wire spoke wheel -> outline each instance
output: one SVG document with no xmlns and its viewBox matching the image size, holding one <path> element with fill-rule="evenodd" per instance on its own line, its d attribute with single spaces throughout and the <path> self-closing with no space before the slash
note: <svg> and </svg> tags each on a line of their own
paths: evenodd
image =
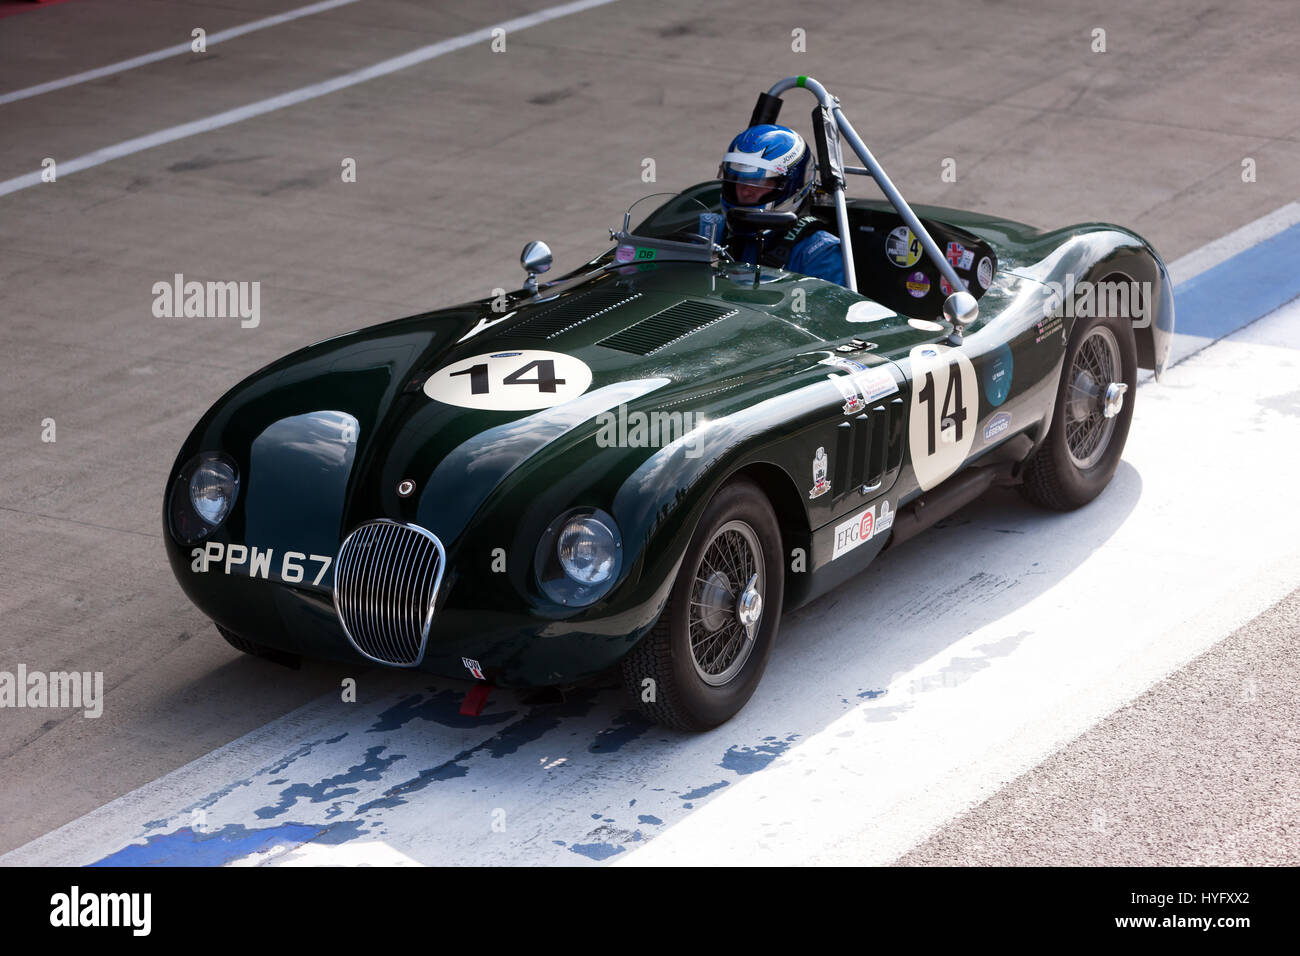
<svg viewBox="0 0 1300 956">
<path fill-rule="evenodd" d="M 698 567 L 694 570 L 689 619 L 689 638 L 692 658 L 696 672 L 703 681 L 712 686 L 721 686 L 731 681 L 744 666 L 754 648 L 755 627 L 746 625 L 739 610 L 742 599 L 748 590 L 763 595 L 766 583 L 762 547 L 755 531 L 745 521 L 733 520 L 721 526 L 701 555 Z"/>
<path fill-rule="evenodd" d="M 784 598 L 781 527 L 769 499 L 757 482 L 739 475 L 722 486 L 709 501 L 690 536 L 663 609 L 650 631 L 620 661 L 623 683 L 638 708 L 646 717 L 676 729 L 698 731 L 718 726 L 735 715 L 751 697 L 762 676 L 777 635 Z"/>
<path fill-rule="evenodd" d="M 1115 418 L 1105 416 L 1106 391 L 1113 382 L 1122 381 L 1123 366 L 1118 342 L 1112 330 L 1103 324 L 1090 330 L 1078 349 L 1068 374 L 1068 387 L 1065 405 L 1065 444 L 1072 463 L 1082 471 L 1092 467 L 1106 454 L 1115 425 Z"/>
</svg>

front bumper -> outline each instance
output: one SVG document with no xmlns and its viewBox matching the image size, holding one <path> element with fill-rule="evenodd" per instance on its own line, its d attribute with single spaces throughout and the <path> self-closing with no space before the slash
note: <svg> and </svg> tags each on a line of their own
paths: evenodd
<svg viewBox="0 0 1300 956">
<path fill-rule="evenodd" d="M 542 686 L 569 683 L 594 676 L 613 666 L 651 629 L 667 597 L 671 580 L 633 606 L 611 610 L 604 604 L 562 617 L 547 617 L 531 611 L 506 610 L 461 602 L 453 557 L 440 583 L 422 657 L 412 669 L 451 678 L 477 679 L 468 662 L 476 663 L 485 679 L 503 686 Z M 186 547 L 168 537 L 168 558 L 178 582 L 191 601 L 214 622 L 248 641 L 304 657 L 385 666 L 358 650 L 344 628 L 334 601 L 335 558 L 320 572 L 325 556 L 273 551 L 270 560 L 254 566 L 236 542 L 233 560 L 226 561 L 228 543 L 214 541 Z M 284 580 L 284 570 L 293 578 L 299 565 L 304 568 L 302 581 Z"/>
</svg>

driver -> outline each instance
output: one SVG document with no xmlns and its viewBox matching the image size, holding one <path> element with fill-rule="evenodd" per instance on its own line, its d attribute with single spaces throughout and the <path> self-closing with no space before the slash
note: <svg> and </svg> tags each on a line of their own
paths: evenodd
<svg viewBox="0 0 1300 956">
<path fill-rule="evenodd" d="M 810 150 L 801 135 L 781 125 L 763 124 L 748 128 L 733 139 L 720 165 L 718 177 L 722 182 L 722 207 L 724 214 L 733 207 L 762 211 L 805 211 L 813 186 L 813 163 Z M 735 260 L 781 268 L 845 285 L 840 239 L 815 217 L 805 216 L 788 228 L 744 233 L 724 225 L 726 247 Z"/>
</svg>

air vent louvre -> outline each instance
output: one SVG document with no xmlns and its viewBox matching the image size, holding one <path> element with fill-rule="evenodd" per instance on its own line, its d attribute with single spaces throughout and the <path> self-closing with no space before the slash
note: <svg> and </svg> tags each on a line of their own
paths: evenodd
<svg viewBox="0 0 1300 956">
<path fill-rule="evenodd" d="M 640 297 L 641 293 L 629 293 L 626 289 L 608 288 L 595 290 L 569 298 L 565 301 L 534 314 L 511 329 L 511 334 L 528 338 L 549 339 L 634 300 Z"/>
<path fill-rule="evenodd" d="M 710 303 L 691 301 L 683 301 L 646 318 L 621 331 L 598 342 L 600 346 L 640 355 L 649 355 L 695 332 L 724 319 L 738 314 L 738 309 L 728 309 Z"/>
</svg>

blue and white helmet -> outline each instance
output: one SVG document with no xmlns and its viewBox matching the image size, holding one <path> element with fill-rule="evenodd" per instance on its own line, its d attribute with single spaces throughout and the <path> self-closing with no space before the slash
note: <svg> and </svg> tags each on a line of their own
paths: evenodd
<svg viewBox="0 0 1300 956">
<path fill-rule="evenodd" d="M 764 124 L 748 128 L 733 139 L 720 165 L 718 177 L 722 182 L 722 205 L 724 212 L 734 206 L 764 211 L 797 210 L 813 187 L 811 153 L 803 138 L 791 129 L 780 125 Z"/>
</svg>

